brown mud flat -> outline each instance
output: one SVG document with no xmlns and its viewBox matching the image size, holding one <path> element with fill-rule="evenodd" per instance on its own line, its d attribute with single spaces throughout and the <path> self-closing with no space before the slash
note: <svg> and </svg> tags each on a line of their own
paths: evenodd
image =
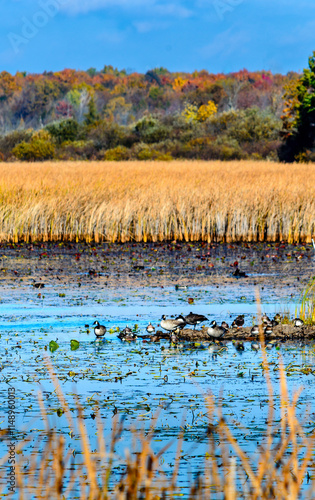
<svg viewBox="0 0 315 500">
<path fill-rule="evenodd" d="M 150 244 L 136 243 L 91 245 L 63 243 L 55 244 L 0 244 L 0 284 L 34 285 L 34 281 L 39 282 L 45 287 L 57 284 L 78 284 L 83 287 L 121 287 L 125 288 L 142 287 L 167 287 L 179 285 L 188 287 L 187 300 L 190 296 L 190 288 L 198 286 L 216 286 L 218 296 L 222 294 L 223 290 L 236 285 L 240 290 L 243 286 L 275 289 L 289 297 L 298 296 L 304 289 L 306 285 L 315 272 L 315 257 L 312 245 L 262 244 L 174 243 L 165 243 Z M 233 275 L 237 266 L 247 275 L 243 278 L 237 278 Z"/>
<path fill-rule="evenodd" d="M 273 340 L 286 341 L 307 340 L 311 340 L 315 339 L 315 326 L 310 326 L 306 325 L 302 327 L 296 327 L 292 325 L 284 324 L 273 328 L 273 333 L 265 337 L 265 342 Z M 255 336 L 251 334 L 251 327 L 245 327 L 237 329 L 229 329 L 227 333 L 219 340 L 222 341 L 231 341 L 235 340 L 242 341 L 248 341 L 259 340 L 259 336 Z M 197 341 L 215 341 L 215 339 L 210 337 L 204 330 L 183 329 L 178 335 L 178 339 L 184 341 L 196 342 Z M 169 334 L 158 330 L 153 338 L 156 342 L 161 339 L 169 339 Z"/>
<path fill-rule="evenodd" d="M 273 328 L 273 333 L 265 337 L 266 343 L 271 340 L 279 340 L 283 341 L 292 340 L 311 340 L 315 339 L 315 326 L 310 326 L 306 325 L 302 327 L 295 327 L 294 325 L 284 324 Z M 251 333 L 251 327 L 244 327 L 239 329 L 231 329 L 219 340 L 228 341 L 235 340 L 246 341 L 259 340 L 259 336 L 253 336 Z M 192 341 L 213 341 L 206 332 L 202 330 L 184 329 L 179 334 L 179 340 Z M 169 335 L 162 334 L 162 338 L 169 337 Z"/>
</svg>

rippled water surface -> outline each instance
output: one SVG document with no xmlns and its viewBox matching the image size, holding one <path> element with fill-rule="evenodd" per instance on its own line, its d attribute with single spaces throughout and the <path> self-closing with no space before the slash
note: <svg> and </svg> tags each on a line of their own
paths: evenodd
<svg viewBox="0 0 315 500">
<path fill-rule="evenodd" d="M 104 420 L 106 433 L 110 435 L 113 415 L 123 416 L 125 429 L 116 451 L 123 457 L 125 447 L 131 446 L 130 426 L 149 428 L 153 416 L 158 413 L 153 445 L 156 452 L 184 429 L 179 482 L 183 492 L 200 468 L 200 461 L 207 449 L 207 413 L 204 396 L 210 392 L 222 403 L 222 411 L 244 451 L 254 454 L 266 427 L 268 396 L 262 365 L 261 353 L 252 351 L 250 342 L 244 343 L 245 351 L 238 351 L 231 341 L 218 346 L 204 342 L 174 346 L 164 339 L 156 344 L 141 338 L 149 321 L 158 327 L 161 315 L 187 314 L 192 311 L 204 314 L 211 320 L 231 322 L 236 315 L 244 313 L 246 325 L 250 326 L 257 311 L 255 292 L 259 288 L 263 311 L 271 315 L 279 312 L 293 317 L 303 287 L 314 272 L 315 262 L 310 249 L 294 247 L 227 247 L 181 246 L 177 251 L 169 247 L 139 246 L 105 246 L 97 249 L 71 247 L 68 252 L 61 252 L 60 247 L 3 249 L 0 313 L 1 352 L 0 365 L 2 408 L 1 429 L 7 428 L 7 387 L 14 387 L 16 392 L 16 425 L 18 442 L 31 437 L 23 452 L 24 459 L 37 453 L 41 445 L 37 438 L 43 435 L 45 426 L 40 414 L 37 391 L 42 390 L 51 425 L 66 437 L 66 445 L 80 464 L 80 449 L 78 437 L 70 433 L 65 416 L 60 414 L 60 405 L 43 359 L 49 355 L 71 408 L 76 409 L 75 394 L 82 406 L 92 448 L 96 448 L 98 412 Z M 275 395 L 276 420 L 279 420 L 279 361 L 282 356 L 285 367 L 293 363 L 297 369 L 288 378 L 290 391 L 302 386 L 303 390 L 297 410 L 303 420 L 305 431 L 310 432 L 315 428 L 314 389 L 314 376 L 303 374 L 301 368 L 314 366 L 315 342 L 304 343 L 282 343 L 268 352 Z M 118 330 L 128 325 L 136 328 L 140 338 L 134 343 L 121 342 L 117 337 Z M 166 472 L 172 471 L 176 450 L 175 441 L 162 457 L 161 464 Z M 109 330 L 104 341 L 95 341 L 92 324 L 96 318 Z M 235 261 L 240 261 L 249 278 L 237 280 L 232 276 Z M 188 285 L 188 291 L 175 291 L 175 283 Z M 119 478 L 124 462 L 117 462 L 115 473 Z M 73 338 L 80 343 L 78 350 L 70 350 Z M 60 346 L 53 353 L 49 349 L 51 340 Z M 45 288 L 35 288 L 34 283 L 43 283 Z M 1 442 L 0 447 L 4 453 L 7 443 Z"/>
</svg>

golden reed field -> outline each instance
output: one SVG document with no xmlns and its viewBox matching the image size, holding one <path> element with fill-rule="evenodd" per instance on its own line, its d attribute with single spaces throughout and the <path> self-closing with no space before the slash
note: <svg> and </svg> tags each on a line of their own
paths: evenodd
<svg viewBox="0 0 315 500">
<path fill-rule="evenodd" d="M 0 163 L 0 241 L 56 241 L 60 240 L 96 242 L 105 241 L 111 242 L 180 240 L 185 241 L 267 241 L 310 242 L 315 233 L 315 166 L 311 164 L 284 164 L 251 161 L 229 162 L 176 161 L 172 162 L 82 162 Z"/>
</svg>

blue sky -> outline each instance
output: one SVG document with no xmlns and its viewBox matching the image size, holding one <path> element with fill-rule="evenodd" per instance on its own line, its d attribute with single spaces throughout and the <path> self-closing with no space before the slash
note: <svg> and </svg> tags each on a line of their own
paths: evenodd
<svg viewBox="0 0 315 500">
<path fill-rule="evenodd" d="M 19 71 L 36 72 L 61 70 L 65 68 L 84 69 L 93 67 L 100 69 L 106 64 L 132 71 L 146 72 L 150 68 L 163 66 L 172 71 L 189 71 L 205 69 L 213 73 L 235 71 L 245 68 L 249 70 L 270 70 L 277 72 L 299 71 L 306 67 L 308 58 L 315 49 L 315 4 L 314 0 L 200 0 L 6 0 L 0 0 L 1 9 L 0 28 L 0 71 L 6 70 L 12 73 Z"/>
</svg>

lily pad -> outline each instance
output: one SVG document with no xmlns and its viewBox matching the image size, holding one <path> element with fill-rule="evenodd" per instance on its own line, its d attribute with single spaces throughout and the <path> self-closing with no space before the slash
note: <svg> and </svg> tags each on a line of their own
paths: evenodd
<svg viewBox="0 0 315 500">
<path fill-rule="evenodd" d="M 80 345 L 79 341 L 78 341 L 74 339 L 73 338 L 70 342 L 71 347 L 71 351 L 75 351 L 75 350 L 79 349 Z"/>
<path fill-rule="evenodd" d="M 52 353 L 56 351 L 59 347 L 60 346 L 56 343 L 58 342 L 52 341 L 50 341 L 49 346 L 50 353 L 51 351 Z"/>
</svg>

